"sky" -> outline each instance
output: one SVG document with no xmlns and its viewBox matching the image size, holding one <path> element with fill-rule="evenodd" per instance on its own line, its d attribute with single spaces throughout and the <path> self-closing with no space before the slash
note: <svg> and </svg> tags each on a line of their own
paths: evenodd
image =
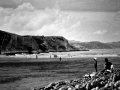
<svg viewBox="0 0 120 90">
<path fill-rule="evenodd" d="M 1 30 L 21 35 L 25 35 L 46 36 L 62 36 L 69 40 L 74 40 L 84 42 L 96 41 L 105 42 L 113 42 L 120 41 L 120 0 L 0 0 L 0 30 Z"/>
</svg>

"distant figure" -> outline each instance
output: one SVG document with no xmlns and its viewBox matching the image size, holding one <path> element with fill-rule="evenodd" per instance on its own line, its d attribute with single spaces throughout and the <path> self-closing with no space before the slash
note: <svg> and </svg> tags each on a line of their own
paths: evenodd
<svg viewBox="0 0 120 90">
<path fill-rule="evenodd" d="M 62 58 L 60 56 L 60 62 Z"/>
<path fill-rule="evenodd" d="M 97 58 L 94 58 L 94 64 L 95 70 L 97 73 Z"/>
<path fill-rule="evenodd" d="M 0 47 L 0 53 L 1 55 L 1 51 L 2 51 Z"/>
<path fill-rule="evenodd" d="M 38 57 L 36 53 L 36 55 L 36 60 Z"/>
<path fill-rule="evenodd" d="M 113 64 L 107 60 L 109 59 L 107 58 L 105 58 L 105 61 L 104 70 L 111 70 L 109 71 L 113 72 Z"/>
<path fill-rule="evenodd" d="M 70 54 L 68 54 L 68 57 L 70 57 Z"/>
<path fill-rule="evenodd" d="M 57 55 L 54 55 L 54 58 L 57 58 Z"/>
</svg>

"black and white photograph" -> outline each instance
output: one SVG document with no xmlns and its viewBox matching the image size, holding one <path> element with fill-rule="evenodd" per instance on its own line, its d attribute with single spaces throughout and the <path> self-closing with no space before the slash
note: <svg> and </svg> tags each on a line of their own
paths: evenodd
<svg viewBox="0 0 120 90">
<path fill-rule="evenodd" d="M 120 0 L 0 0 L 0 90 L 120 90 Z"/>
</svg>

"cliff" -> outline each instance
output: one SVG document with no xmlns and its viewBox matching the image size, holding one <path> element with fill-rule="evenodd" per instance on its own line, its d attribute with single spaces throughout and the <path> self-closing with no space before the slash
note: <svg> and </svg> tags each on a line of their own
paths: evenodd
<svg viewBox="0 0 120 90">
<path fill-rule="evenodd" d="M 22 36 L 15 34 L 3 31 L 0 30 L 0 48 L 1 52 L 26 52 L 30 51 L 28 52 L 35 51 L 40 52 L 59 51 L 69 51 L 78 50 L 80 49 L 76 48 L 68 43 L 68 39 L 67 41 L 64 37 L 60 36 L 28 36 L 30 35 L 26 36 Z"/>
</svg>

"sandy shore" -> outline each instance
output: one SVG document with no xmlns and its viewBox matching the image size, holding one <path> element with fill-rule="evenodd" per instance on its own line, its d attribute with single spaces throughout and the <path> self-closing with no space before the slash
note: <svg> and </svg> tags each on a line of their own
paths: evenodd
<svg viewBox="0 0 120 90">
<path fill-rule="evenodd" d="M 66 54 L 57 53 L 58 57 L 56 58 L 54 58 L 54 54 L 48 53 L 43 53 L 37 56 L 39 57 L 36 60 L 36 56 L 35 54 L 31 55 L 25 55 L 7 56 L 1 55 L 0 58 L 0 90 L 31 90 L 31 88 L 38 88 L 42 86 L 45 86 L 52 82 L 62 81 L 66 80 L 77 79 L 81 78 L 82 76 L 88 73 L 90 73 L 94 71 L 94 66 L 93 57 L 98 57 L 98 71 L 100 71 L 103 69 L 104 59 L 106 56 L 114 65 L 115 69 L 120 69 L 120 57 L 118 56 L 109 54 L 108 56 L 107 54 L 100 56 L 102 55 L 89 55 L 91 54 L 85 55 L 85 53 L 83 57 L 83 53 L 82 55 Z M 59 58 L 60 56 L 62 57 L 62 61 L 60 62 Z M 50 55 L 53 55 L 53 57 L 51 56 L 50 58 Z M 73 55 L 72 56 L 72 57 L 69 56 Z"/>
<path fill-rule="evenodd" d="M 59 57 L 64 58 L 88 58 L 101 57 L 120 57 L 120 55 L 114 54 L 82 54 L 78 55 L 74 54 L 63 54 L 65 55 L 61 54 L 59 54 L 55 53 L 57 54 L 51 53 L 43 53 L 39 54 L 30 54 L 32 55 L 26 54 L 19 54 L 7 56 L 5 55 L 0 55 L 0 58 L 36 58 L 34 59 L 41 58 L 61 58 Z"/>
</svg>

